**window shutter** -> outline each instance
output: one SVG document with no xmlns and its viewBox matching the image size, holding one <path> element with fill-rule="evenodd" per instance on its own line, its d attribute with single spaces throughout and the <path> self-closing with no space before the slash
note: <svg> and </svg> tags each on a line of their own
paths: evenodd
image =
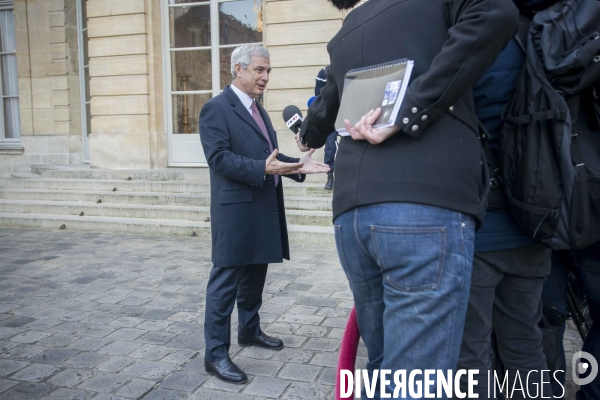
<svg viewBox="0 0 600 400">
<path fill-rule="evenodd" d="M 10 10 L 14 8 L 13 5 L 13 0 L 0 0 L 0 10 Z"/>
</svg>

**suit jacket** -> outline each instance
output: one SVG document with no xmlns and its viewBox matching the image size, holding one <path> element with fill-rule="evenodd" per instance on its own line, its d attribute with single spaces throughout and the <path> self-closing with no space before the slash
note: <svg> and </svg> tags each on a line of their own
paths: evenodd
<svg viewBox="0 0 600 400">
<path fill-rule="evenodd" d="M 379 0 L 365 2 L 347 15 L 340 30 L 327 46 L 331 62 L 326 85 L 310 106 L 302 127 L 301 138 L 312 148 L 322 146 L 334 128 L 343 90 L 345 75 L 349 70 L 404 58 L 415 60 L 408 88 L 395 123 L 402 129 L 381 144 L 375 145 L 345 137 L 341 138 L 336 158 L 336 177 L 333 204 L 334 217 L 355 207 L 388 202 L 405 202 L 437 206 L 473 215 L 480 223 L 485 212 L 489 181 L 486 158 L 480 141 L 478 120 L 475 114 L 471 87 L 490 65 L 515 33 L 518 23 L 518 10 L 511 0 Z"/>
<path fill-rule="evenodd" d="M 267 141 L 257 124 L 234 92 L 227 86 L 223 92 L 206 103 L 201 110 L 199 119 L 200 125 L 199 130 L 202 146 L 210 169 L 211 201 L 212 261 L 217 267 L 231 267 L 279 262 L 289 258 L 289 247 L 284 206 L 283 192 L 281 182 L 276 188 L 273 176 L 264 174 L 266 161 L 271 152 Z M 266 126 L 274 148 L 278 148 L 276 135 L 267 112 L 258 104 L 259 110 Z M 283 162 L 298 162 L 299 158 L 291 158 L 279 153 L 278 159 Z M 305 176 L 294 175 L 289 177 L 298 181 L 303 181 Z"/>
</svg>

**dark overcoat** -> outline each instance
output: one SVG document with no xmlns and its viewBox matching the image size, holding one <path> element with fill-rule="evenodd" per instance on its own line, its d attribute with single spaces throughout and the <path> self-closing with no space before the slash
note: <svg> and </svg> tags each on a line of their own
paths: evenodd
<svg viewBox="0 0 600 400">
<path fill-rule="evenodd" d="M 223 93 L 213 98 L 204 105 L 200 113 L 200 138 L 210 170 L 211 201 L 212 261 L 218 267 L 230 267 L 281 262 L 285 259 L 289 259 L 289 247 L 282 186 L 280 182 L 276 188 L 273 175 L 265 175 L 266 160 L 271 153 L 268 142 L 252 117 L 229 86 L 224 89 Z M 258 106 L 274 147 L 278 148 L 276 133 L 264 108 Z M 278 159 L 283 162 L 298 162 L 299 158 L 291 158 L 279 153 Z M 296 181 L 304 181 L 304 175 L 288 176 Z"/>
<path fill-rule="evenodd" d="M 359 5 L 347 15 L 339 31 L 327 45 L 331 63 L 326 85 L 310 106 L 302 127 L 302 138 L 310 147 L 317 148 L 324 144 L 330 132 L 334 130 L 346 74 L 350 70 L 405 58 L 415 61 L 407 90 L 395 123 L 401 130 L 380 144 L 372 145 L 366 141 L 356 141 L 348 136 L 341 138 L 336 158 L 335 187 L 333 198 L 333 213 L 335 217 L 356 207 L 382 203 L 401 202 L 430 205 L 470 214 L 481 222 L 486 208 L 489 183 L 486 159 L 480 139 L 479 123 L 475 114 L 471 88 L 515 34 L 518 24 L 519 11 L 510 0 L 372 0 Z"/>
</svg>

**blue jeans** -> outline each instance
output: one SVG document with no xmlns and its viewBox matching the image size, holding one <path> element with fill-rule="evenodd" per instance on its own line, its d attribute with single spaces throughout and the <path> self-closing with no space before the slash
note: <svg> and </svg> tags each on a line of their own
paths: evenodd
<svg viewBox="0 0 600 400">
<path fill-rule="evenodd" d="M 348 278 L 355 302 L 359 329 L 368 351 L 368 369 L 370 374 L 375 369 L 403 370 L 407 370 L 407 377 L 412 369 L 455 369 L 459 353 L 469 292 L 472 264 L 475 221 L 469 215 L 437 207 L 405 203 L 385 203 L 357 208 L 340 215 L 334 221 L 337 248 L 341 264 Z M 392 377 L 390 384 L 385 387 L 386 393 L 393 393 L 395 385 Z M 434 385 L 430 392 L 438 391 Z M 367 398 L 363 388 L 362 398 Z"/>
<path fill-rule="evenodd" d="M 568 314 L 567 301 L 567 280 L 569 269 L 573 271 L 577 277 L 579 283 L 583 288 L 588 304 L 590 313 L 593 323 L 585 341 L 582 350 L 591 354 L 600 362 L 600 246 L 591 246 L 581 250 L 566 250 L 554 251 L 552 255 L 552 270 L 543 287 L 542 298 L 545 302 L 554 307 L 560 314 Z M 590 384 L 582 386 L 577 393 L 577 400 L 595 400 L 600 399 L 600 377 L 596 377 Z M 565 365 L 563 342 L 559 340 L 559 355 L 562 359 L 561 365 Z M 562 389 L 553 379 L 553 390 L 556 396 L 561 395 Z M 565 330 L 565 325 L 554 328 L 560 331 L 561 340 Z M 565 375 L 560 373 L 559 377 L 563 386 L 565 381 Z M 571 374 L 569 369 L 566 374 Z"/>
</svg>

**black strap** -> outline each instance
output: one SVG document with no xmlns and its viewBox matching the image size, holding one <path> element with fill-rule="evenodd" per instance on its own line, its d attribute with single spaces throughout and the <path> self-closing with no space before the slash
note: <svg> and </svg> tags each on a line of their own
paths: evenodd
<svg viewBox="0 0 600 400">
<path fill-rule="evenodd" d="M 506 122 L 513 125 L 521 125 L 528 124 L 534 121 L 555 120 L 559 122 L 565 122 L 567 117 L 567 112 L 563 110 L 547 110 L 528 114 L 506 119 Z"/>
<path fill-rule="evenodd" d="M 519 15 L 519 23 L 517 32 L 514 38 L 521 50 L 526 54 L 527 43 L 527 39 L 529 28 L 531 22 L 531 18 L 521 13 Z"/>
<path fill-rule="evenodd" d="M 581 220 L 583 224 L 580 232 L 577 232 L 578 235 L 587 236 L 589 233 L 590 222 L 589 209 L 588 178 L 586 169 L 583 158 L 583 153 L 581 141 L 579 139 L 579 133 L 575 133 L 572 135 L 571 150 L 571 157 L 576 167 L 576 177 L 579 181 L 579 190 L 581 191 L 578 197 L 582 200 L 581 211 Z M 578 208 L 578 205 L 574 206 Z"/>
</svg>

